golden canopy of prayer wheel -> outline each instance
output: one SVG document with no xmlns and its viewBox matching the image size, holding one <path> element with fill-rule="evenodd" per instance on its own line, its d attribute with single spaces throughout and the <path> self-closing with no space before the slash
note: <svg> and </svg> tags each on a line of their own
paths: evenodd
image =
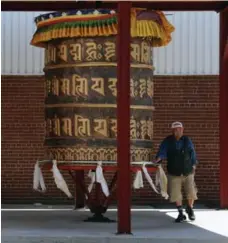
<svg viewBox="0 0 228 243">
<path fill-rule="evenodd" d="M 33 45 L 45 47 L 45 119 L 46 127 L 45 144 L 49 158 L 60 160 L 95 161 L 93 160 L 112 161 L 117 161 L 117 106 L 116 102 L 117 94 L 117 68 L 116 35 L 111 33 L 107 34 L 105 30 L 109 31 L 107 22 L 103 27 L 94 25 L 95 16 L 92 23 L 84 26 L 82 30 L 75 24 L 81 15 L 91 16 L 87 9 L 79 16 L 75 14 L 59 15 L 59 12 L 48 15 L 42 15 L 36 21 L 38 29 L 32 40 Z M 146 161 L 151 159 L 153 138 L 153 97 L 154 93 L 153 76 L 152 45 L 162 45 L 162 38 L 143 38 L 132 34 L 131 49 L 131 74 L 130 87 L 131 107 L 130 128 L 131 150 L 131 161 Z M 114 18 L 114 13 L 99 12 L 96 16 L 100 17 L 109 16 L 109 22 L 114 32 L 115 20 L 111 23 L 110 18 Z M 69 21 L 65 18 L 69 15 L 74 19 Z M 71 27 L 70 23 L 75 23 Z"/>
</svg>

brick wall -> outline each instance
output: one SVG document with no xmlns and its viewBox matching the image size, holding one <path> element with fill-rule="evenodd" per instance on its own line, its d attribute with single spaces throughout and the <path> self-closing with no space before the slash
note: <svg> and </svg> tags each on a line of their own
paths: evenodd
<svg viewBox="0 0 228 243">
<path fill-rule="evenodd" d="M 66 199 L 62 192 L 58 190 L 54 184 L 50 173 L 44 173 L 45 181 L 49 191 L 44 195 L 32 190 L 33 171 L 35 160 L 43 158 L 44 154 L 43 144 L 44 134 L 44 107 L 43 103 L 44 95 L 44 86 L 43 77 L 39 76 L 2 76 L 2 203 L 50 201 L 55 202 L 59 201 L 67 203 L 73 203 L 73 201 Z M 155 86 L 155 95 L 154 99 L 156 110 L 154 113 L 154 133 L 155 151 L 163 138 L 170 132 L 169 126 L 172 121 L 179 120 L 183 122 L 185 126 L 185 133 L 189 135 L 195 144 L 196 149 L 200 163 L 197 170 L 196 180 L 199 191 L 199 196 L 201 200 L 210 202 L 219 200 L 219 151 L 218 122 L 218 76 L 154 76 Z M 133 191 L 133 199 L 135 203 L 141 203 L 166 202 L 152 192 L 146 184 L 146 188 L 137 192 Z M 64 174 L 66 180 L 69 185 L 72 193 L 74 190 L 69 174 Z"/>
<path fill-rule="evenodd" d="M 172 121 L 179 120 L 183 122 L 185 127 L 185 134 L 190 136 L 194 143 L 200 164 L 199 164 L 196 175 L 196 181 L 199 192 L 199 198 L 204 201 L 219 201 L 219 117 L 219 81 L 218 76 L 179 76 L 173 77 L 167 76 L 155 77 L 155 108 L 156 106 L 154 132 L 155 130 L 155 144 L 156 148 L 161 139 L 170 131 L 168 127 Z"/>
</svg>

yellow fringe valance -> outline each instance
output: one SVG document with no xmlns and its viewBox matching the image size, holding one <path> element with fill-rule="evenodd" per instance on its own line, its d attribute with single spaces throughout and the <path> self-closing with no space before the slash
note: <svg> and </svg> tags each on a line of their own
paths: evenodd
<svg viewBox="0 0 228 243">
<path fill-rule="evenodd" d="M 50 21 L 48 20 L 42 21 L 37 24 L 37 30 L 33 37 L 31 41 L 31 45 L 41 47 L 45 47 L 48 42 L 55 39 L 63 38 L 82 37 L 109 36 L 113 35 L 117 35 L 117 28 L 118 30 L 117 21 L 117 16 L 112 14 L 108 15 L 97 15 L 96 17 L 90 18 L 87 15 L 87 20 L 85 20 L 85 16 L 82 16 L 84 20 L 79 22 L 69 20 L 69 16 L 66 23 L 66 16 L 65 21 L 63 17 L 57 19 L 54 25 L 55 19 L 54 17 Z M 137 12 L 134 8 L 131 13 L 131 36 L 146 39 L 151 42 L 151 46 L 164 46 L 168 44 L 171 40 L 171 34 L 174 30 L 174 27 L 168 21 L 163 13 L 159 11 L 155 12 L 160 17 L 161 23 L 159 23 L 153 20 L 137 20 Z M 42 22 L 45 23 L 45 26 L 42 25 Z"/>
</svg>

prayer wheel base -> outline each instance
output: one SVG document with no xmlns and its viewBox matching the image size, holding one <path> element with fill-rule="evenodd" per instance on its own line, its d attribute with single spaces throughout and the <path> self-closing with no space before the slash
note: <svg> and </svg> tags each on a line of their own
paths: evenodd
<svg viewBox="0 0 228 243">
<path fill-rule="evenodd" d="M 105 222 L 109 223 L 116 222 L 115 220 L 112 220 L 106 217 L 99 213 L 95 213 L 93 216 L 88 218 L 89 219 L 84 220 L 84 222 Z"/>
</svg>

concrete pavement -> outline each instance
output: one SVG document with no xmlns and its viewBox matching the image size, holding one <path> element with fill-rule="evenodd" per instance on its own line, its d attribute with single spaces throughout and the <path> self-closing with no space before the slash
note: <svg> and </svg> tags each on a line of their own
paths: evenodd
<svg viewBox="0 0 228 243">
<path fill-rule="evenodd" d="M 6 243 L 73 243 L 77 242 L 84 243 L 121 243 L 119 242 L 130 243 L 190 243 L 194 242 L 209 243 L 228 243 L 228 210 L 196 209 L 196 215 L 197 219 L 194 223 L 188 222 L 177 224 L 173 222 L 177 214 L 175 210 L 171 209 L 159 209 L 136 207 L 132 210 L 132 235 L 116 235 L 117 223 L 98 223 L 84 222 L 83 220 L 92 215 L 88 210 L 73 211 L 69 206 L 58 207 L 46 206 L 20 207 L 10 206 L 2 208 L 2 242 Z M 106 215 L 111 219 L 117 219 L 116 209 L 112 208 Z"/>
</svg>

